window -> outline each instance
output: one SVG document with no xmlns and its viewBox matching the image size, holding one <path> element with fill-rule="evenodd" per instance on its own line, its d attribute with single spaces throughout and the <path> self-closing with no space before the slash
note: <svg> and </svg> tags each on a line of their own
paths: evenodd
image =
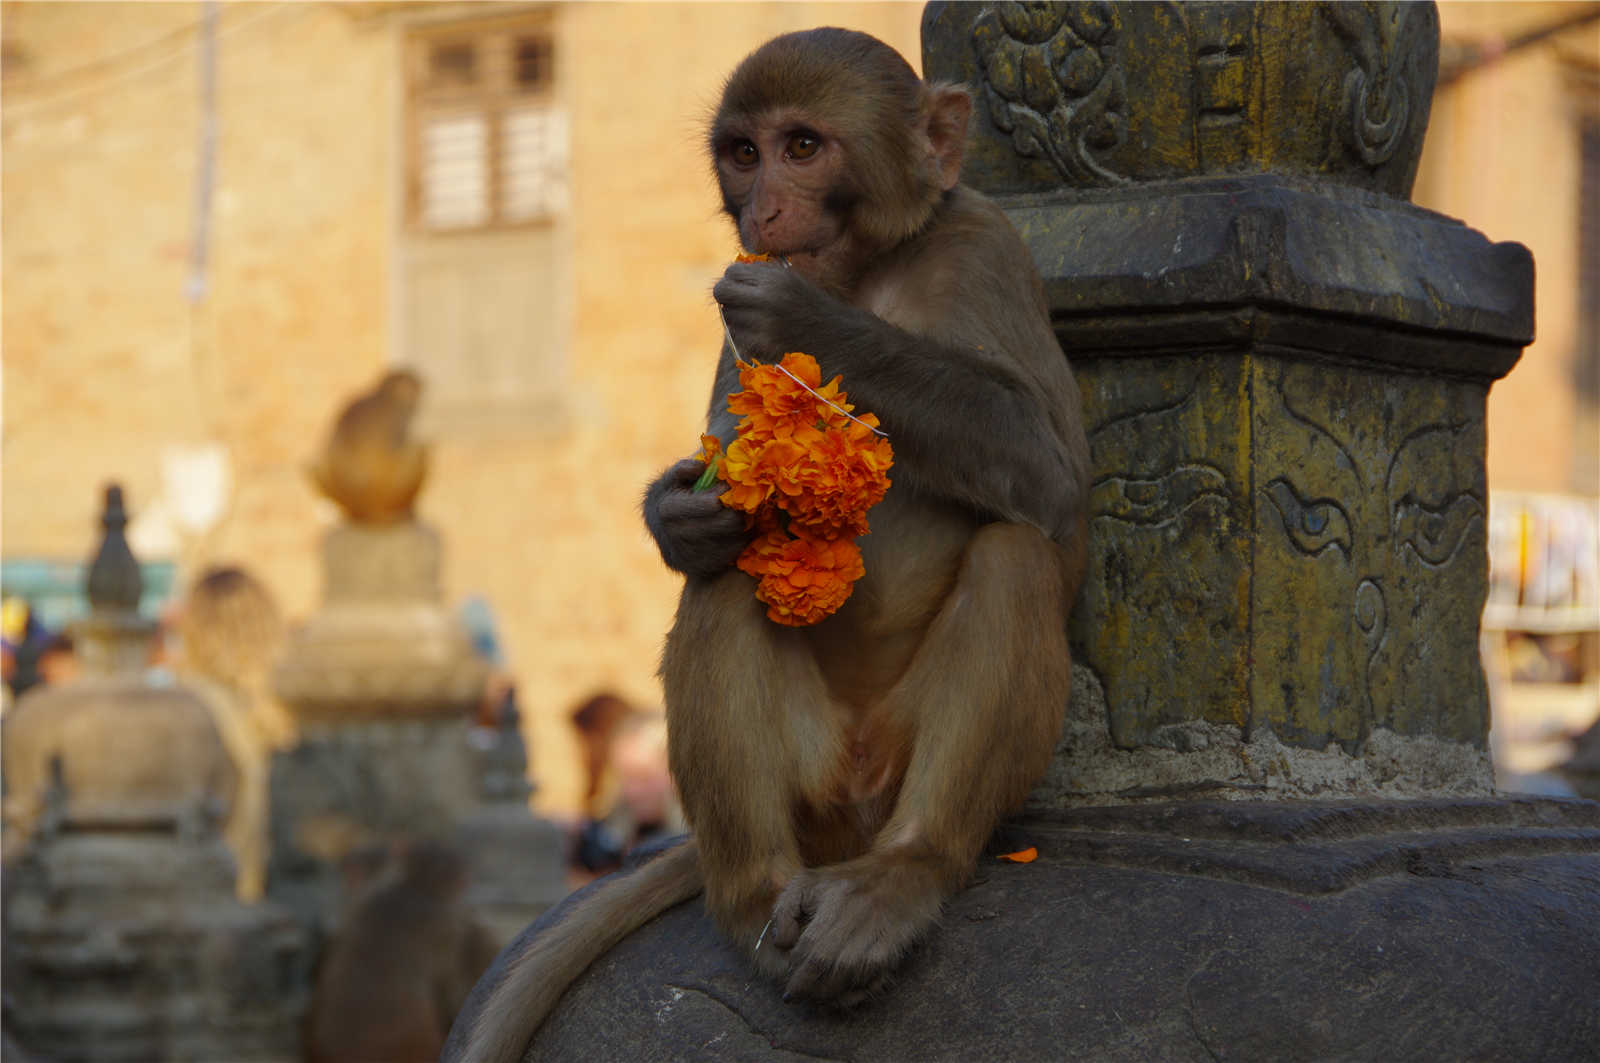
<svg viewBox="0 0 1600 1063">
<path fill-rule="evenodd" d="M 413 227 L 434 232 L 481 229 L 544 222 L 567 206 L 568 127 L 565 114 L 555 103 L 555 56 L 548 25 L 540 18 L 523 18 L 413 31 L 408 43 L 411 70 L 410 89 L 408 216 Z"/>
<path fill-rule="evenodd" d="M 417 369 L 427 383 L 422 412 L 426 431 L 459 436 L 489 431 L 544 431 L 563 423 L 570 310 L 569 122 L 560 100 L 559 7 L 517 15 L 401 26 L 406 83 L 402 180 L 404 208 L 398 249 L 395 362 Z"/>
</svg>

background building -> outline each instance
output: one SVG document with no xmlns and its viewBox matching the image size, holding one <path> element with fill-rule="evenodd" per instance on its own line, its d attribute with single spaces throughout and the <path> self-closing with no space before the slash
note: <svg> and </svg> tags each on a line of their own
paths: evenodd
<svg viewBox="0 0 1600 1063">
<path fill-rule="evenodd" d="M 1443 3 L 1440 80 L 1414 196 L 1418 204 L 1461 219 L 1495 239 L 1523 241 L 1536 257 L 1536 338 L 1515 370 L 1492 389 L 1489 401 L 1488 477 L 1491 490 L 1491 597 L 1485 616 L 1485 658 L 1495 696 L 1497 752 L 1502 775 L 1523 776 L 1567 757 L 1569 736 L 1592 723 L 1600 709 L 1600 377 L 1600 5 L 1563 3 Z"/>
<path fill-rule="evenodd" d="M 763 39 L 794 28 L 839 23 L 879 35 L 917 64 L 921 4 L 9 3 L 0 4 L 3 180 L 3 554 L 8 592 L 68 578 L 47 566 L 86 558 L 94 546 L 96 484 L 116 477 L 128 487 L 136 551 L 178 587 L 202 564 L 227 559 L 252 568 L 294 617 L 306 617 L 318 603 L 317 539 L 335 520 L 303 472 L 340 404 L 393 364 L 415 366 L 428 382 L 423 431 L 434 441 L 433 470 L 419 509 L 446 539 L 446 599 L 488 602 L 506 667 L 516 676 L 543 809 L 573 811 L 581 798 L 579 760 L 566 712 L 599 687 L 649 705 L 660 698 L 653 671 L 679 583 L 660 563 L 636 513 L 642 486 L 669 462 L 696 449 L 720 328 L 707 292 L 736 248 L 703 154 L 703 123 L 728 70 Z M 1591 21 L 1479 64 L 1521 34 L 1583 10 L 1568 4 L 1442 4 L 1444 35 L 1460 68 L 1438 94 L 1416 199 L 1499 238 L 1527 242 L 1538 260 L 1539 341 L 1491 397 L 1489 470 L 1493 488 L 1600 497 L 1600 328 L 1596 324 L 1600 245 L 1599 23 Z"/>
</svg>

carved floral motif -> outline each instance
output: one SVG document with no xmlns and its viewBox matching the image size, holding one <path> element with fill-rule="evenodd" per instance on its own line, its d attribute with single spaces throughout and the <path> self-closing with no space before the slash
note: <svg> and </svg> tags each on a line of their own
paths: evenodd
<svg viewBox="0 0 1600 1063">
<path fill-rule="evenodd" d="M 993 123 L 1010 136 L 1015 149 L 1024 156 L 1048 159 L 1062 175 L 1075 183 L 1091 185 L 1119 184 L 1127 180 L 1098 161 L 1093 153 L 1115 148 L 1127 138 L 1125 79 L 1118 51 L 1118 29 L 1109 3 L 1059 3 L 996 3 L 975 21 L 971 35 L 983 68 L 983 91 Z"/>
</svg>

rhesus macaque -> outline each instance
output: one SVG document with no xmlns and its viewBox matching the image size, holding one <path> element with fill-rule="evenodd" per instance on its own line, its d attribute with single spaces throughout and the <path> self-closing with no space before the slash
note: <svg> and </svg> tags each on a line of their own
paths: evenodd
<svg viewBox="0 0 1600 1063">
<path fill-rule="evenodd" d="M 462 898 L 468 879 L 467 864 L 455 850 L 435 842 L 418 842 L 403 850 L 399 875 L 388 881 L 380 880 L 356 903 L 319 962 L 311 1004 L 304 1024 L 306 1063 L 435 1063 L 457 1010 L 498 949 L 486 930 L 474 921 Z"/>
<path fill-rule="evenodd" d="M 408 369 L 387 372 L 372 392 L 359 396 L 348 404 L 337 419 L 322 453 L 309 469 L 316 486 L 354 521 L 365 523 L 385 523 L 408 518 L 427 471 L 427 446 L 409 437 L 410 423 L 419 403 L 422 386 L 420 378 Z"/>
<path fill-rule="evenodd" d="M 767 363 L 798 350 L 819 360 L 824 381 L 839 373 L 851 403 L 878 416 L 894 447 L 893 483 L 860 542 L 866 573 L 839 612 L 809 629 L 768 622 L 751 577 L 731 566 L 753 534 L 743 516 L 691 487 L 704 467 L 694 458 L 672 465 L 646 492 L 645 517 L 667 563 L 687 578 L 662 663 L 671 765 L 694 838 L 603 889 L 512 958 L 474 1021 L 464 1060 L 515 1060 L 567 984 L 630 930 L 702 889 L 714 920 L 790 997 L 850 1006 L 878 992 L 907 951 L 936 924 L 943 901 L 964 883 L 998 820 L 1022 801 L 1051 756 L 1071 682 L 1065 621 L 1085 564 L 1088 457 L 1076 384 L 1052 331 L 1040 282 L 1026 246 L 998 207 L 958 182 L 971 103 L 964 88 L 922 82 L 895 51 L 862 33 L 822 29 L 775 38 L 748 57 L 729 78 L 708 139 L 724 202 L 745 250 L 787 261 L 730 265 L 713 290 L 740 356 Z M 725 445 L 736 435 L 726 396 L 739 387 L 733 350 L 722 350 L 708 424 Z"/>
</svg>

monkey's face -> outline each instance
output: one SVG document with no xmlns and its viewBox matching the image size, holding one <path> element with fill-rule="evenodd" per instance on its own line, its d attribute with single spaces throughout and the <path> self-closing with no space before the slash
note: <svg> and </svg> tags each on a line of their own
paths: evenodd
<svg viewBox="0 0 1600 1063">
<path fill-rule="evenodd" d="M 848 215 L 857 198 L 848 179 L 844 146 L 835 134 L 798 111 L 783 111 L 750 118 L 728 120 L 719 127 L 714 142 L 716 167 L 725 210 L 737 225 L 744 250 L 786 258 L 803 273 L 832 274 L 832 264 L 848 251 Z"/>
</svg>

